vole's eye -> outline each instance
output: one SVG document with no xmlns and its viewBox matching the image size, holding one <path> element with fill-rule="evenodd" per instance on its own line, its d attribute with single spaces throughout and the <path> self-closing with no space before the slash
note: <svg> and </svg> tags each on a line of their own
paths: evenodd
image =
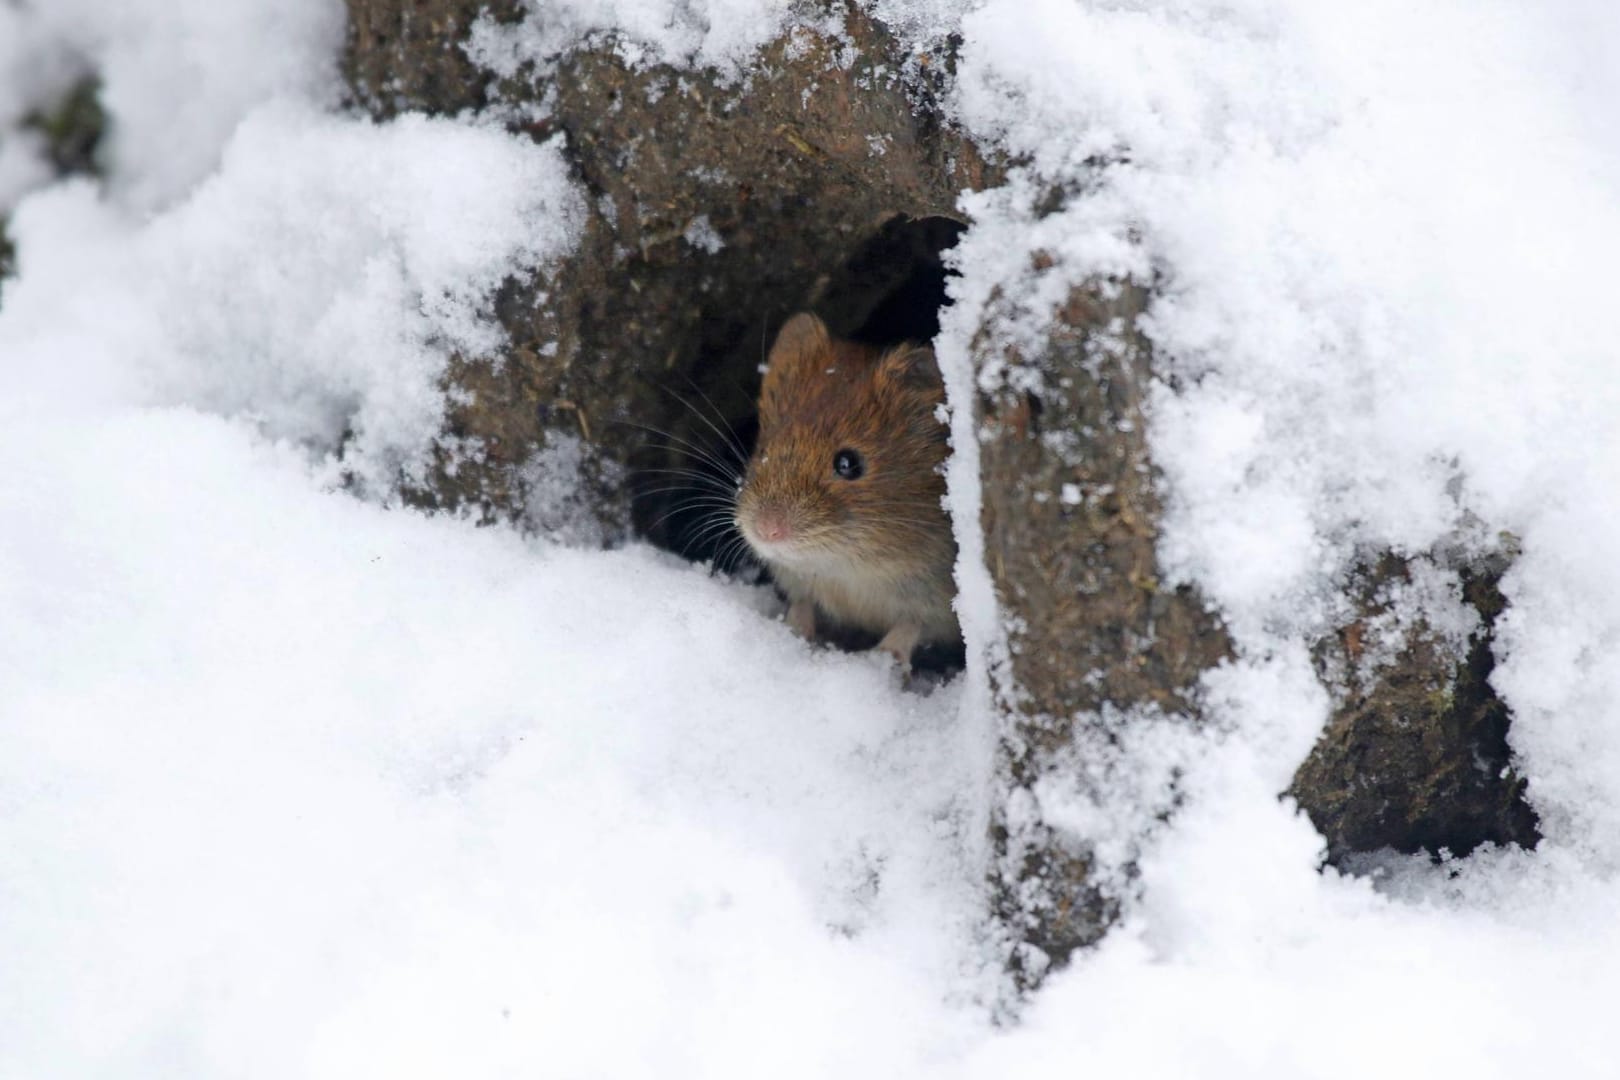
<svg viewBox="0 0 1620 1080">
<path fill-rule="evenodd" d="M 857 451 L 845 448 L 838 451 L 835 455 L 833 465 L 837 475 L 846 480 L 856 480 L 864 474 L 865 466 L 863 458 Z"/>
</svg>

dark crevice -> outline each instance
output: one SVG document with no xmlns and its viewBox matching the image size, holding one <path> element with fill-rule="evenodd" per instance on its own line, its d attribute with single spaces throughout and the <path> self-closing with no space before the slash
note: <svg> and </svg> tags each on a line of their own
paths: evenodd
<svg viewBox="0 0 1620 1080">
<path fill-rule="evenodd" d="M 835 334 L 880 346 L 931 340 L 938 334 L 940 309 L 947 304 L 945 254 L 966 227 L 959 222 L 938 216 L 916 218 L 895 214 L 855 245 L 846 260 L 819 282 L 805 284 L 802 302 L 771 304 L 744 297 L 706 297 L 690 329 L 690 344 L 676 353 L 666 371 L 656 377 L 658 413 L 638 423 L 655 429 L 631 461 L 632 521 L 637 532 L 652 543 L 697 562 L 713 563 L 725 571 L 739 571 L 750 563 L 729 520 L 725 497 L 732 491 L 757 434 L 756 402 L 762 367 L 772 340 L 783 322 L 798 310 L 814 310 Z"/>
<path fill-rule="evenodd" d="M 1330 866 L 1352 865 L 1361 854 L 1388 849 L 1399 853 L 1462 856 L 1487 843 L 1535 848 L 1540 838 L 1538 817 L 1526 799 L 1527 780 L 1516 772 L 1508 740 L 1512 712 L 1492 687 L 1495 625 L 1506 605 L 1498 585 L 1504 566 L 1496 559 L 1457 569 L 1464 600 L 1478 612 L 1481 625 L 1460 656 L 1424 625 L 1407 634 L 1400 649 L 1376 672 L 1365 678 L 1358 673 L 1365 623 L 1387 612 L 1380 591 L 1389 583 L 1410 580 L 1408 562 L 1388 554 L 1357 574 L 1350 591 L 1360 604 L 1360 617 L 1317 647 L 1317 663 L 1326 680 L 1338 688 L 1341 701 L 1317 745 L 1297 773 L 1289 791 L 1324 837 Z"/>
</svg>

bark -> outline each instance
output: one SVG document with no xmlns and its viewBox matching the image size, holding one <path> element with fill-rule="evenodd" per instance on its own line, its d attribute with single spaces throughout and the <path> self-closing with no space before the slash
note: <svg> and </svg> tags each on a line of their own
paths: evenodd
<svg viewBox="0 0 1620 1080">
<path fill-rule="evenodd" d="M 1459 597 L 1478 617 L 1478 628 L 1463 642 L 1451 641 L 1424 621 L 1394 630 L 1396 640 L 1387 658 L 1369 656 L 1378 621 L 1390 612 L 1390 589 L 1410 582 L 1415 561 L 1386 554 L 1358 570 L 1349 588 L 1355 618 L 1316 648 L 1317 669 L 1336 697 L 1336 709 L 1318 744 L 1297 772 L 1289 791 L 1326 839 L 1330 863 L 1343 864 L 1356 854 L 1385 850 L 1463 855 L 1486 842 L 1534 847 L 1539 838 L 1537 818 L 1524 799 L 1526 782 L 1514 772 L 1507 740 L 1510 712 L 1491 687 L 1493 626 L 1506 604 L 1497 586 L 1507 557 L 1469 561 L 1441 558 L 1437 563 L 1454 578 Z"/>
<path fill-rule="evenodd" d="M 1096 872 L 1094 855 L 1083 842 L 1031 815 L 1006 810 L 1079 746 L 1108 750 L 1115 717 L 1143 711 L 1196 724 L 1198 678 L 1230 652 L 1226 633 L 1195 591 L 1162 584 L 1155 549 L 1161 507 L 1146 441 L 1144 401 L 1151 376 L 1151 351 L 1135 325 L 1148 298 L 1133 284 L 1096 283 L 1072 292 L 1036 358 L 1006 348 L 979 358 L 996 370 L 1029 371 L 1033 359 L 1042 376 L 1034 387 L 1008 379 L 979 398 L 987 560 L 1009 628 L 1009 656 L 991 673 L 1011 721 L 1002 745 L 1003 769 L 1014 797 L 995 821 L 997 914 L 1015 935 L 1014 968 L 1026 986 L 1107 931 L 1121 898 Z"/>
<path fill-rule="evenodd" d="M 713 74 L 629 66 L 608 46 L 576 52 L 545 76 L 497 82 L 474 67 L 458 47 L 481 3 L 352 0 L 347 66 L 355 98 L 381 117 L 408 108 L 443 114 L 500 103 L 537 107 L 519 129 L 538 140 L 561 136 L 576 177 L 591 197 L 584 242 L 573 259 L 549 280 L 511 284 L 498 312 L 512 344 L 502 357 L 462 357 L 451 377 L 458 399 L 449 430 L 457 445 L 477 445 L 479 461 L 447 463 L 419 500 L 433 506 L 480 506 L 489 517 L 533 517 L 525 467 L 548 447 L 582 445 L 581 468 L 594 512 L 611 535 L 632 526 L 662 545 L 703 557 L 712 548 L 691 542 L 702 522 L 674 507 L 665 470 L 713 471 L 689 447 L 728 456 L 711 423 L 745 443 L 750 439 L 763 349 L 787 316 L 813 306 L 840 335 L 931 336 L 934 326 L 875 328 L 926 268 L 953 239 L 956 195 L 995 176 L 970 143 L 940 123 L 928 57 L 911 63 L 891 35 L 857 10 L 848 12 L 844 28 L 857 60 L 845 66 L 846 42 L 802 31 L 767 46 L 753 65 L 748 86 L 724 85 Z"/>
</svg>

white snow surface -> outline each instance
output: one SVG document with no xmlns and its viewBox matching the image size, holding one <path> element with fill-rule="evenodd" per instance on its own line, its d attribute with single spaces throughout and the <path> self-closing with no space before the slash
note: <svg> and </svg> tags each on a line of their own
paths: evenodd
<svg viewBox="0 0 1620 1080">
<path fill-rule="evenodd" d="M 1609 539 L 1620 525 L 1620 390 L 1608 289 L 1620 250 L 1620 17 L 1604 3 L 986 0 L 878 4 L 918 41 L 961 30 L 960 120 L 1029 163 L 1001 190 L 971 197 L 957 300 L 938 345 L 953 401 L 972 393 L 967 340 L 994 287 L 1024 297 L 1030 338 L 1068 283 L 1101 273 L 1161 274 L 1150 330 L 1167 371 L 1150 432 L 1171 504 L 1163 557 L 1222 607 L 1241 654 L 1207 681 L 1213 730 L 1199 738 L 1149 723 L 1126 731 L 1133 757 L 1100 802 L 1048 784 L 1031 811 L 1141 863 L 1125 924 L 1046 988 L 1012 1027 L 990 1027 L 979 928 L 991 733 L 982 660 L 999 634 L 977 537 L 975 432 L 958 409 L 951 498 L 964 540 L 962 617 L 978 662 L 931 697 L 903 692 L 877 659 L 809 650 L 775 620 L 771 597 L 648 550 L 586 551 L 392 507 L 389 491 L 437 445 L 448 355 L 497 341 L 487 305 L 502 277 L 543 268 L 575 243 L 579 201 L 556 152 L 465 121 L 362 122 L 328 112 L 341 9 L 335 2 L 58 0 L 0 7 L 0 209 L 12 202 L 20 275 L 0 288 L 0 1077 L 228 1077 L 1203 1076 L 1612 1076 L 1620 982 L 1620 582 Z M 1504 530 L 1518 538 L 1496 676 L 1546 838 L 1534 853 L 1486 850 L 1440 865 L 1386 857 L 1363 879 L 1317 871 L 1320 837 L 1278 797 L 1328 708 L 1305 653 L 1357 548 L 1490 547 Z M 790 17 L 789 6 L 573 0 L 547 8 L 572 36 L 616 28 L 651 59 L 745 69 L 748 56 Z M 106 183 L 51 183 L 15 123 L 86 69 L 101 72 L 115 133 Z M 1172 763 L 1184 771 L 1181 808 L 1167 827 L 1145 830 Z M 1046 185 L 1086 178 L 1091 194 L 1044 218 L 1033 211 Z M 1420 582 L 1405 605 L 1445 615 L 1449 598 Z M 1057 271 L 1029 277 L 1033 248 L 1055 256 Z"/>
<path fill-rule="evenodd" d="M 47 103 L 80 74 L 94 71 L 102 82 L 101 98 L 113 121 L 104 153 L 113 169 L 112 193 L 140 209 L 153 210 L 183 195 L 216 166 L 219 152 L 239 121 L 259 103 L 276 95 L 294 95 L 324 102 L 335 100 L 337 51 L 345 21 L 341 0 L 69 0 L 10 0 L 0 6 L 0 148 L 7 143 L 7 128 L 24 112 Z M 0 209 L 7 207 L 5 176 L 0 170 Z"/>
<path fill-rule="evenodd" d="M 61 392 L 194 406 L 252 420 L 269 437 L 292 439 L 328 456 L 345 443 L 353 477 L 372 491 L 420 474 L 445 412 L 440 378 L 453 351 L 487 355 L 501 342 L 485 307 L 504 277 L 531 271 L 572 246 L 580 204 L 554 146 L 534 147 L 502 133 L 411 116 L 385 127 L 323 115 L 300 102 L 267 102 L 241 122 L 224 151 L 220 169 L 179 205 L 137 224 L 83 181 L 47 189 L 21 206 L 11 221 L 22 275 L 4 294 L 5 320 L 0 335 L 15 364 L 50 371 L 48 388 L 15 391 L 22 400 Z"/>
<path fill-rule="evenodd" d="M 964 115 L 1031 158 L 1031 174 L 1064 177 L 1092 154 L 1129 153 L 1073 211 L 1036 223 L 1027 212 L 1033 183 L 985 198 L 986 214 L 1064 258 L 1075 275 L 1161 268 L 1166 278 L 1149 330 L 1180 386 L 1158 397 L 1153 444 L 1173 501 L 1164 553 L 1179 576 L 1197 581 L 1222 608 L 1252 663 L 1322 632 L 1332 584 L 1358 546 L 1419 552 L 1446 541 L 1485 547 L 1506 529 L 1526 551 L 1509 576 L 1497 685 L 1516 712 L 1513 736 L 1549 836 L 1607 874 L 1620 860 L 1620 730 L 1612 703 L 1620 689 L 1620 587 L 1607 540 L 1620 520 L 1620 384 L 1605 292 L 1620 269 L 1620 138 L 1606 105 L 1620 84 L 1597 41 L 1619 42 L 1620 16 L 1598 4 L 1554 4 L 1532 16 L 1507 3 L 1476 9 L 1441 3 L 1330 10 L 1284 3 L 1090 5 L 993 3 L 970 18 Z"/>
</svg>

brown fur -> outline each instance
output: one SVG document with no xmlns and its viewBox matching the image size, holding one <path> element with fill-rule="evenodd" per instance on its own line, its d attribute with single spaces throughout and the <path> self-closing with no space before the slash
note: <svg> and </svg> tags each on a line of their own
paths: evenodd
<svg viewBox="0 0 1620 1080">
<path fill-rule="evenodd" d="M 808 631 L 807 604 L 823 617 L 886 636 L 884 646 L 906 662 L 914 644 L 955 641 L 960 635 L 952 608 L 955 543 L 942 500 L 946 488 L 941 468 L 948 452 L 947 429 L 937 416 L 945 395 L 931 349 L 907 344 L 887 351 L 831 338 L 818 318 L 803 313 L 787 321 L 771 351 L 761 393 L 759 438 L 737 502 L 736 520 L 746 539 L 770 568 L 798 610 L 790 618 Z M 760 542 L 757 524 L 762 514 L 781 514 L 793 533 L 788 550 Z M 865 474 L 852 481 L 834 471 L 835 455 L 848 448 L 864 458 Z"/>
</svg>

